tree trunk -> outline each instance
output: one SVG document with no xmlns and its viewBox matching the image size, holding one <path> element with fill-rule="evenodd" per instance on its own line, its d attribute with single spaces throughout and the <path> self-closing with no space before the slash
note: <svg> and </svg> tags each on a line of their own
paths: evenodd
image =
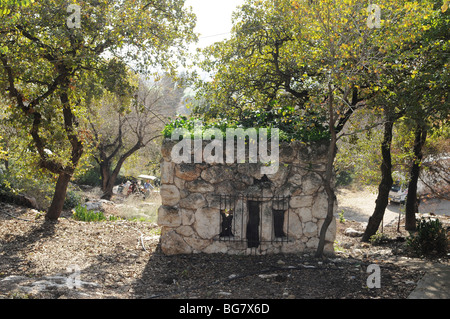
<svg viewBox="0 0 450 319">
<path fill-rule="evenodd" d="M 391 151 L 392 136 L 394 121 L 388 117 L 384 126 L 384 136 L 381 148 L 382 157 L 381 172 L 382 178 L 378 190 L 378 196 L 377 196 L 375 209 L 373 215 L 369 219 L 368 224 L 362 238 L 362 242 L 368 242 L 371 236 L 375 235 L 383 218 L 388 201 L 389 192 L 393 183 L 392 174 Z"/>
<path fill-rule="evenodd" d="M 121 168 L 122 164 L 121 163 L 119 168 L 117 163 L 116 169 L 112 172 L 111 174 L 109 170 L 108 171 L 107 182 L 102 190 L 103 192 L 102 199 L 110 200 L 112 198 L 113 194 L 113 188 L 115 184 L 116 180 Z"/>
<path fill-rule="evenodd" d="M 102 179 L 103 181 L 107 180 L 106 186 L 103 190 L 103 194 L 101 198 L 109 200 L 113 197 L 113 188 L 115 184 L 116 179 L 120 171 L 123 164 L 129 156 L 130 156 L 134 153 L 140 149 L 145 146 L 140 138 L 137 143 L 130 149 L 120 157 L 112 174 L 109 168 L 104 172 L 108 174 L 107 176 L 103 176 L 103 169 L 102 172 Z"/>
<path fill-rule="evenodd" d="M 60 216 L 63 209 L 69 183 L 74 172 L 83 153 L 84 149 L 82 141 L 78 137 L 75 128 L 78 124 L 75 116 L 70 107 L 68 91 L 64 91 L 59 95 L 63 106 L 63 111 L 64 127 L 68 141 L 70 142 L 72 148 L 69 167 L 55 169 L 54 172 L 59 174 L 57 183 L 55 188 L 55 192 L 49 209 L 46 215 L 46 219 L 53 220 L 57 220 Z M 47 160 L 44 156 L 42 164 L 54 165 L 56 164 Z M 64 83 L 66 90 L 69 85 L 67 78 Z"/>
<path fill-rule="evenodd" d="M 57 183 L 55 189 L 54 195 L 52 200 L 51 205 L 46 215 L 46 219 L 51 220 L 58 220 L 62 212 L 66 196 L 68 186 L 72 176 L 66 173 L 61 173 L 58 177 Z"/>
<path fill-rule="evenodd" d="M 111 165 L 109 162 L 101 161 L 99 163 L 100 172 L 102 183 L 101 189 L 104 193 L 107 188 L 110 178 L 111 171 L 110 167 Z"/>
<path fill-rule="evenodd" d="M 334 210 L 334 206 L 336 198 L 332 183 L 334 163 L 334 161 L 336 154 L 336 145 L 337 139 L 335 126 L 333 105 L 334 101 L 333 91 L 332 90 L 330 82 L 328 85 L 329 93 L 328 110 L 330 118 L 329 123 L 330 133 L 331 137 L 327 157 L 327 162 L 325 175 L 326 176 L 322 177 L 324 187 L 327 194 L 327 215 L 321 228 L 319 236 L 319 243 L 315 255 L 316 258 L 322 258 L 326 240 L 326 235 L 328 228 L 331 223 L 333 219 Z"/>
<path fill-rule="evenodd" d="M 415 215 L 418 211 L 417 198 L 417 183 L 419 178 L 421 166 L 423 155 L 422 150 L 426 140 L 427 136 L 427 131 L 422 127 L 418 126 L 416 130 L 415 140 L 414 145 L 414 162 L 411 169 L 409 186 L 408 187 L 408 195 L 406 200 L 405 215 L 405 229 L 409 231 L 416 231 L 416 220 Z"/>
</svg>

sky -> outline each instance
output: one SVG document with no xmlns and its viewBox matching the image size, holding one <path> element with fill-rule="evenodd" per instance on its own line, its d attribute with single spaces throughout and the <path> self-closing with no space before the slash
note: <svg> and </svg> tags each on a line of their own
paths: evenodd
<svg viewBox="0 0 450 319">
<path fill-rule="evenodd" d="M 200 34 L 199 41 L 195 46 L 198 47 L 203 48 L 215 42 L 220 41 L 228 37 L 232 27 L 232 23 L 231 19 L 233 10 L 235 12 L 236 7 L 243 4 L 245 0 L 186 0 L 186 7 L 191 6 L 194 12 L 197 16 L 197 25 L 195 31 Z"/>
</svg>

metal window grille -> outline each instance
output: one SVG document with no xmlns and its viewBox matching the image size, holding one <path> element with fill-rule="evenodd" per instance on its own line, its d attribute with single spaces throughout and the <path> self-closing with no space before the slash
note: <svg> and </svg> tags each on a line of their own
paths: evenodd
<svg viewBox="0 0 450 319">
<path fill-rule="evenodd" d="M 246 243 L 248 248 L 258 248 L 261 243 L 289 242 L 289 202 L 290 196 L 280 196 L 268 197 L 245 195 L 215 195 L 219 197 L 220 207 L 220 233 L 217 240 L 224 241 L 242 242 Z"/>
</svg>

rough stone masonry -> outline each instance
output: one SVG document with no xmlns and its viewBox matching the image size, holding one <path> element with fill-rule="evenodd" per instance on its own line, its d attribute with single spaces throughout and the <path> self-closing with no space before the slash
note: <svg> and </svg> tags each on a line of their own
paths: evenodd
<svg viewBox="0 0 450 319">
<path fill-rule="evenodd" d="M 327 212 L 327 196 L 318 172 L 325 170 L 327 149 L 326 143 L 319 143 L 308 145 L 300 142 L 280 143 L 279 156 L 279 169 L 275 174 L 261 175 L 261 163 L 228 163 L 224 164 L 212 163 L 176 163 L 171 158 L 172 149 L 177 142 L 167 138 L 162 143 L 161 184 L 160 192 L 162 203 L 158 211 L 158 223 L 161 228 L 161 250 L 167 255 L 199 253 L 256 254 L 295 253 L 316 250 L 319 242 L 319 234 Z M 334 218 L 326 235 L 325 253 L 332 253 L 336 232 L 336 222 Z M 285 202 L 279 207 L 275 206 L 280 198 Z"/>
</svg>

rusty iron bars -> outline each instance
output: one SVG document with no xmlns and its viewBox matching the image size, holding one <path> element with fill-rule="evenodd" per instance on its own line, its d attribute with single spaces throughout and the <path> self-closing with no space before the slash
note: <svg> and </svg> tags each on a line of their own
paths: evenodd
<svg viewBox="0 0 450 319">
<path fill-rule="evenodd" d="M 289 242 L 289 204 L 290 196 L 276 196 L 268 197 L 240 194 L 242 195 L 226 195 L 220 194 L 215 196 L 219 198 L 220 216 L 220 234 L 216 237 L 219 241 L 242 242 L 247 244 L 247 248 L 259 248 L 261 243 L 280 243 Z"/>
</svg>

